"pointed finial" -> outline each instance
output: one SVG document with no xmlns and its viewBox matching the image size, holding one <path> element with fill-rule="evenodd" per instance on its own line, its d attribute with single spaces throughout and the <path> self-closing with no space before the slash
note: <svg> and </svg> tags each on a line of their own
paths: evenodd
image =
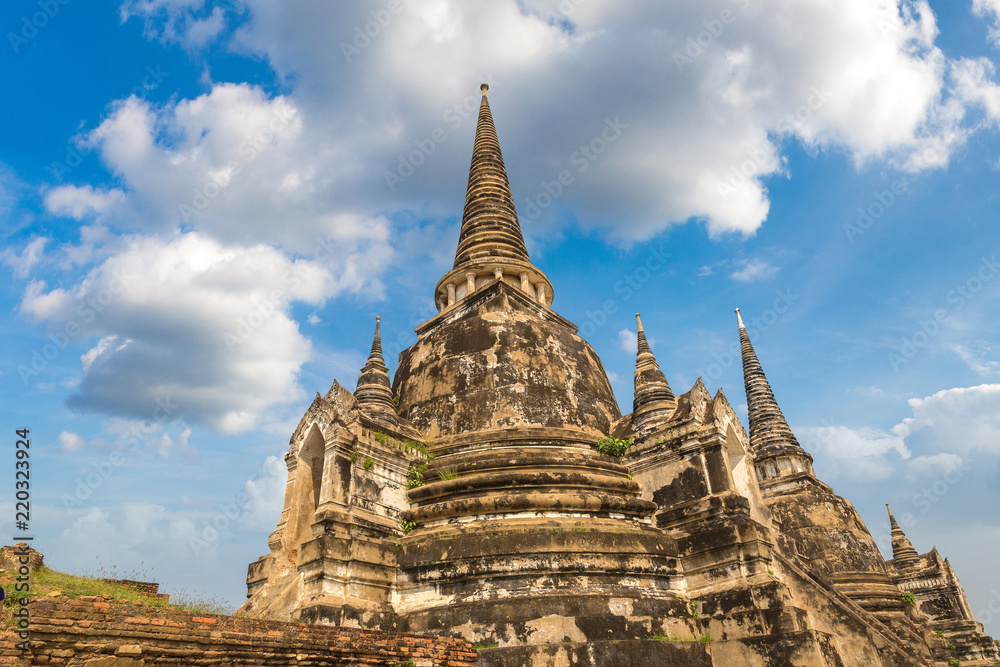
<svg viewBox="0 0 1000 667">
<path fill-rule="evenodd" d="M 892 510 L 889 506 L 889 503 L 885 503 L 885 508 L 889 513 L 889 525 L 893 528 L 899 529 L 899 525 L 896 521 L 896 517 L 892 516 Z"/>
<path fill-rule="evenodd" d="M 488 84 L 482 83 L 482 93 L 459 237 L 452 269 L 441 278 L 435 288 L 434 302 L 442 309 L 476 290 L 460 291 L 470 273 L 474 277 L 487 276 L 494 271 L 494 266 L 501 265 L 503 274 L 521 277 L 522 290 L 528 293 L 540 304 L 547 307 L 552 303 L 554 290 L 548 278 L 532 264 L 525 245 L 487 96 Z"/>
<path fill-rule="evenodd" d="M 758 464 L 767 456 L 786 456 L 791 453 L 811 459 L 807 452 L 801 448 L 781 411 L 755 352 L 741 317 L 737 309 L 745 391 L 747 399 L 749 428 L 749 443 L 758 455 Z"/>
<path fill-rule="evenodd" d="M 636 312 L 637 326 L 637 355 L 641 355 L 645 353 L 651 354 L 651 350 L 647 341 L 641 321 L 640 314 Z"/>
<path fill-rule="evenodd" d="M 637 328 L 637 353 L 634 383 L 635 393 L 634 393 L 632 422 L 634 429 L 639 430 L 649 424 L 660 423 L 668 418 L 676 406 L 676 399 L 648 344 L 642 324 L 640 314 L 636 312 Z"/>
<path fill-rule="evenodd" d="M 384 367 L 384 362 L 382 357 L 382 353 L 380 329 L 380 317 L 376 315 L 376 327 L 369 359 L 369 363 L 374 360 L 383 365 Z"/>
<path fill-rule="evenodd" d="M 388 369 L 384 362 L 381 344 L 380 327 L 380 317 L 376 315 L 376 326 L 370 355 L 358 379 L 357 387 L 354 394 L 358 401 L 359 405 L 369 416 L 396 425 L 397 420 Z"/>
<path fill-rule="evenodd" d="M 919 556 L 909 539 L 905 535 L 893 516 L 888 504 L 886 505 L 890 520 L 891 532 L 891 539 L 893 554 L 893 561 L 897 568 L 907 568 L 917 564 L 919 560 Z"/>
</svg>

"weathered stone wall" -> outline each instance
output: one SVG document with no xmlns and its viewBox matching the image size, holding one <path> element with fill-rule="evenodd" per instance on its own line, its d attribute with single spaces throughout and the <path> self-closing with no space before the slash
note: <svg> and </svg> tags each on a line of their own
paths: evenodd
<svg viewBox="0 0 1000 667">
<path fill-rule="evenodd" d="M 8 660 L 20 653 L 7 644 L 0 655 L 0 664 L 47 665 L 87 665 L 91 667 L 139 667 L 145 665 L 376 665 L 386 667 L 411 660 L 419 667 L 473 667 L 477 661 L 476 653 L 464 639 L 390 633 L 350 628 L 267 621 L 218 615 L 205 615 L 171 609 L 144 608 L 96 601 L 52 600 L 45 599 L 31 602 L 31 652 L 29 658 L 14 662 Z"/>
</svg>

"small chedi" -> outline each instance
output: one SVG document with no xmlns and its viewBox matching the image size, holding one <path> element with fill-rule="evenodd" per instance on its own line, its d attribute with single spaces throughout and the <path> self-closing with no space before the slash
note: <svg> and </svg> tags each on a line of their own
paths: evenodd
<svg viewBox="0 0 1000 667">
<path fill-rule="evenodd" d="M 434 288 L 438 314 L 416 328 L 417 342 L 400 354 L 393 380 L 383 357 L 378 318 L 370 355 L 353 393 L 335 381 L 326 394 L 316 396 L 290 439 L 285 504 L 267 554 L 249 566 L 244 615 L 375 629 L 459 636 L 488 648 L 480 652 L 480 665 L 774 665 L 823 666 L 1000 665 L 998 646 L 975 620 L 953 569 L 936 551 L 919 556 L 892 519 L 893 559 L 886 562 L 854 507 L 815 476 L 810 454 L 800 446 L 778 406 L 737 310 L 749 419 L 747 433 L 721 390 L 712 396 L 700 379 L 685 394 L 674 394 L 639 325 L 633 412 L 622 416 L 601 361 L 573 324 L 553 310 L 555 287 L 529 257 L 518 221 L 484 84 L 455 263 Z"/>
</svg>

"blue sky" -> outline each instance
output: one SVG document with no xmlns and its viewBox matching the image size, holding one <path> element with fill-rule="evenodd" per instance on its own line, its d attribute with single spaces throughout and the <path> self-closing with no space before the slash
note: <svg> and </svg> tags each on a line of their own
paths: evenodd
<svg viewBox="0 0 1000 667">
<path fill-rule="evenodd" d="M 352 388 L 370 345 L 374 315 L 381 315 L 389 366 L 428 314 L 435 282 L 452 264 L 471 153 L 480 82 L 485 81 L 529 252 L 555 285 L 554 310 L 574 321 L 599 352 L 624 411 L 631 404 L 636 310 L 674 392 L 686 392 L 700 375 L 746 418 L 734 307 L 740 307 L 777 399 L 823 480 L 854 503 L 885 549 L 888 501 L 920 552 L 936 547 L 955 565 L 973 605 L 994 635 L 1000 634 L 1000 615 L 987 608 L 1000 586 L 993 563 L 1000 562 L 1000 378 L 998 220 L 1000 2 L 806 2 L 742 0 L 629 4 L 598 0 L 368 2 L 350 8 L 312 2 L 160 0 L 84 3 L 79 0 L 7 2 L 0 11 L 4 132 L 0 141 L 4 338 L 0 382 L 10 442 L 15 428 L 32 429 L 32 535 L 52 566 L 65 570 L 138 570 L 170 591 L 204 592 L 238 604 L 244 595 L 245 565 L 263 553 L 280 511 L 288 437 L 315 391 L 325 392 L 334 379 Z M 6 502 L 0 539 L 14 536 L 12 503 Z"/>
</svg>

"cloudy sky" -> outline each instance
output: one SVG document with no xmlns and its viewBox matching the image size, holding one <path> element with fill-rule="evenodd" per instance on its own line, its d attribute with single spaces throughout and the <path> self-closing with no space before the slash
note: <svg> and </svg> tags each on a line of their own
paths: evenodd
<svg viewBox="0 0 1000 667">
<path fill-rule="evenodd" d="M 574 321 L 600 354 L 622 407 L 630 406 L 637 310 L 674 392 L 685 392 L 701 376 L 746 415 L 734 307 L 740 307 L 778 400 L 825 482 L 854 502 L 884 549 L 889 543 L 883 503 L 890 503 L 920 552 L 936 546 L 954 563 L 978 615 L 997 636 L 1000 618 L 986 607 L 999 594 L 1000 388 L 998 177 L 1000 166 L 1000 1 L 818 0 L 685 0 L 618 3 L 610 0 L 380 1 L 349 4 L 269 0 L 28 0 L 3 4 L 0 163 L 4 336 L 0 379 L 8 442 L 22 426 L 32 430 L 32 534 L 54 568 L 137 570 L 175 593 L 183 589 L 240 603 L 247 564 L 263 553 L 280 511 L 288 437 L 314 393 L 337 381 L 353 388 L 380 314 L 390 368 L 431 310 L 433 285 L 453 261 L 482 81 L 486 81 L 519 215 L 533 261 L 549 275 L 555 288 L 554 310 Z M 15 536 L 12 503 L 5 502 L 1 539 Z"/>
</svg>

